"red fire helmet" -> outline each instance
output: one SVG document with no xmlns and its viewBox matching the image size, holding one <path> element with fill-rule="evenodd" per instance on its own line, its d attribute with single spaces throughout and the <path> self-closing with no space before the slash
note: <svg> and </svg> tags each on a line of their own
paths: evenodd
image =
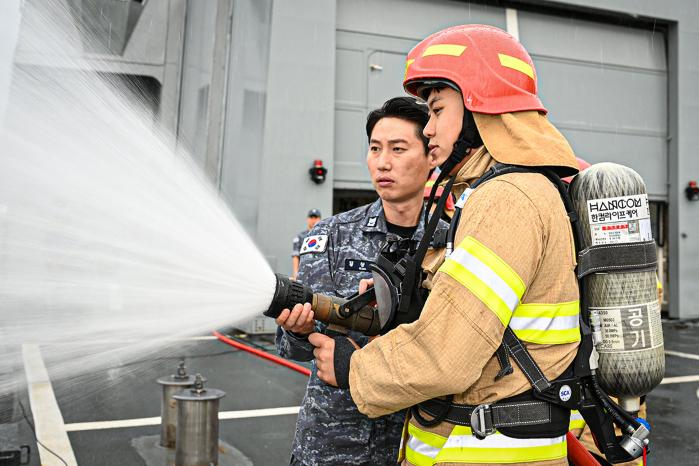
<svg viewBox="0 0 699 466">
<path fill-rule="evenodd" d="M 409 54 L 407 58 L 404 82 L 404 88 L 408 93 L 419 97 L 419 89 L 430 84 L 445 83 L 457 87 L 463 95 L 465 108 L 473 112 L 488 114 L 499 114 L 530 110 L 547 111 L 537 96 L 536 72 L 530 56 L 521 44 L 508 33 L 496 27 L 475 24 L 452 27 L 436 33 L 421 41 Z"/>
</svg>

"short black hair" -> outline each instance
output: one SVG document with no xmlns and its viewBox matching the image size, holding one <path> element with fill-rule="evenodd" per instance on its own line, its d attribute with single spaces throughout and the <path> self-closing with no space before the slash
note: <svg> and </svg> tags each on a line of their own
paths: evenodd
<svg viewBox="0 0 699 466">
<path fill-rule="evenodd" d="M 376 124 L 383 118 L 397 118 L 414 123 L 416 127 L 416 134 L 423 143 L 426 154 L 428 151 L 428 146 L 429 140 L 424 136 L 423 131 L 428 122 L 429 118 L 427 107 L 412 97 L 396 97 L 386 101 L 381 108 L 376 109 L 369 113 L 366 124 L 366 131 L 368 140 L 371 141 L 371 135 Z"/>
</svg>

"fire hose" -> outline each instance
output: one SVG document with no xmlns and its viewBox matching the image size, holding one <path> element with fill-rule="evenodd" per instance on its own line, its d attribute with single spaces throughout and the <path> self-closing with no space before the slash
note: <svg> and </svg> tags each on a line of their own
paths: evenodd
<svg viewBox="0 0 699 466">
<path fill-rule="evenodd" d="M 261 350 L 246 345 L 224 335 L 217 331 L 213 331 L 213 335 L 215 336 L 221 341 L 229 345 L 257 356 L 263 358 L 301 373 L 310 377 L 311 371 L 307 368 Z"/>
</svg>

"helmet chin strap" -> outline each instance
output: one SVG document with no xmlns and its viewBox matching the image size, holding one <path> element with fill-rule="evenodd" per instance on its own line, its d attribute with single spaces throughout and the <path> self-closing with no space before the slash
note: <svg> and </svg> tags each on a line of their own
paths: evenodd
<svg viewBox="0 0 699 466">
<path fill-rule="evenodd" d="M 428 224 L 428 217 L 435 198 L 437 189 L 442 181 L 449 176 L 451 172 L 458 164 L 462 162 L 470 149 L 480 147 L 483 143 L 477 128 L 472 112 L 465 108 L 461 131 L 457 140 L 449 157 L 439 166 L 440 172 L 432 187 L 425 211 L 425 224 Z M 446 196 L 450 194 L 445 190 L 442 195 Z"/>
</svg>

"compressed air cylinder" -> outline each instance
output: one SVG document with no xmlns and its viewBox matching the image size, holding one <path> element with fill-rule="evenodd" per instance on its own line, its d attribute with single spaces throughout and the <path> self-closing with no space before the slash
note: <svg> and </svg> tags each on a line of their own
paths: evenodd
<svg viewBox="0 0 699 466">
<path fill-rule="evenodd" d="M 630 411 L 638 410 L 638 398 L 650 392 L 663 379 L 665 362 L 657 282 L 657 269 L 633 272 L 609 272 L 593 273 L 587 277 L 586 292 L 593 329 L 597 334 L 596 348 L 599 354 L 598 379 L 602 388 L 610 395 L 619 398 L 621 406 Z M 652 240 L 649 205 L 645 185 L 640 175 L 628 167 L 611 163 L 596 164 L 579 174 L 571 185 L 570 194 L 581 223 L 583 234 L 582 248 L 601 245 L 623 246 Z"/>
</svg>

